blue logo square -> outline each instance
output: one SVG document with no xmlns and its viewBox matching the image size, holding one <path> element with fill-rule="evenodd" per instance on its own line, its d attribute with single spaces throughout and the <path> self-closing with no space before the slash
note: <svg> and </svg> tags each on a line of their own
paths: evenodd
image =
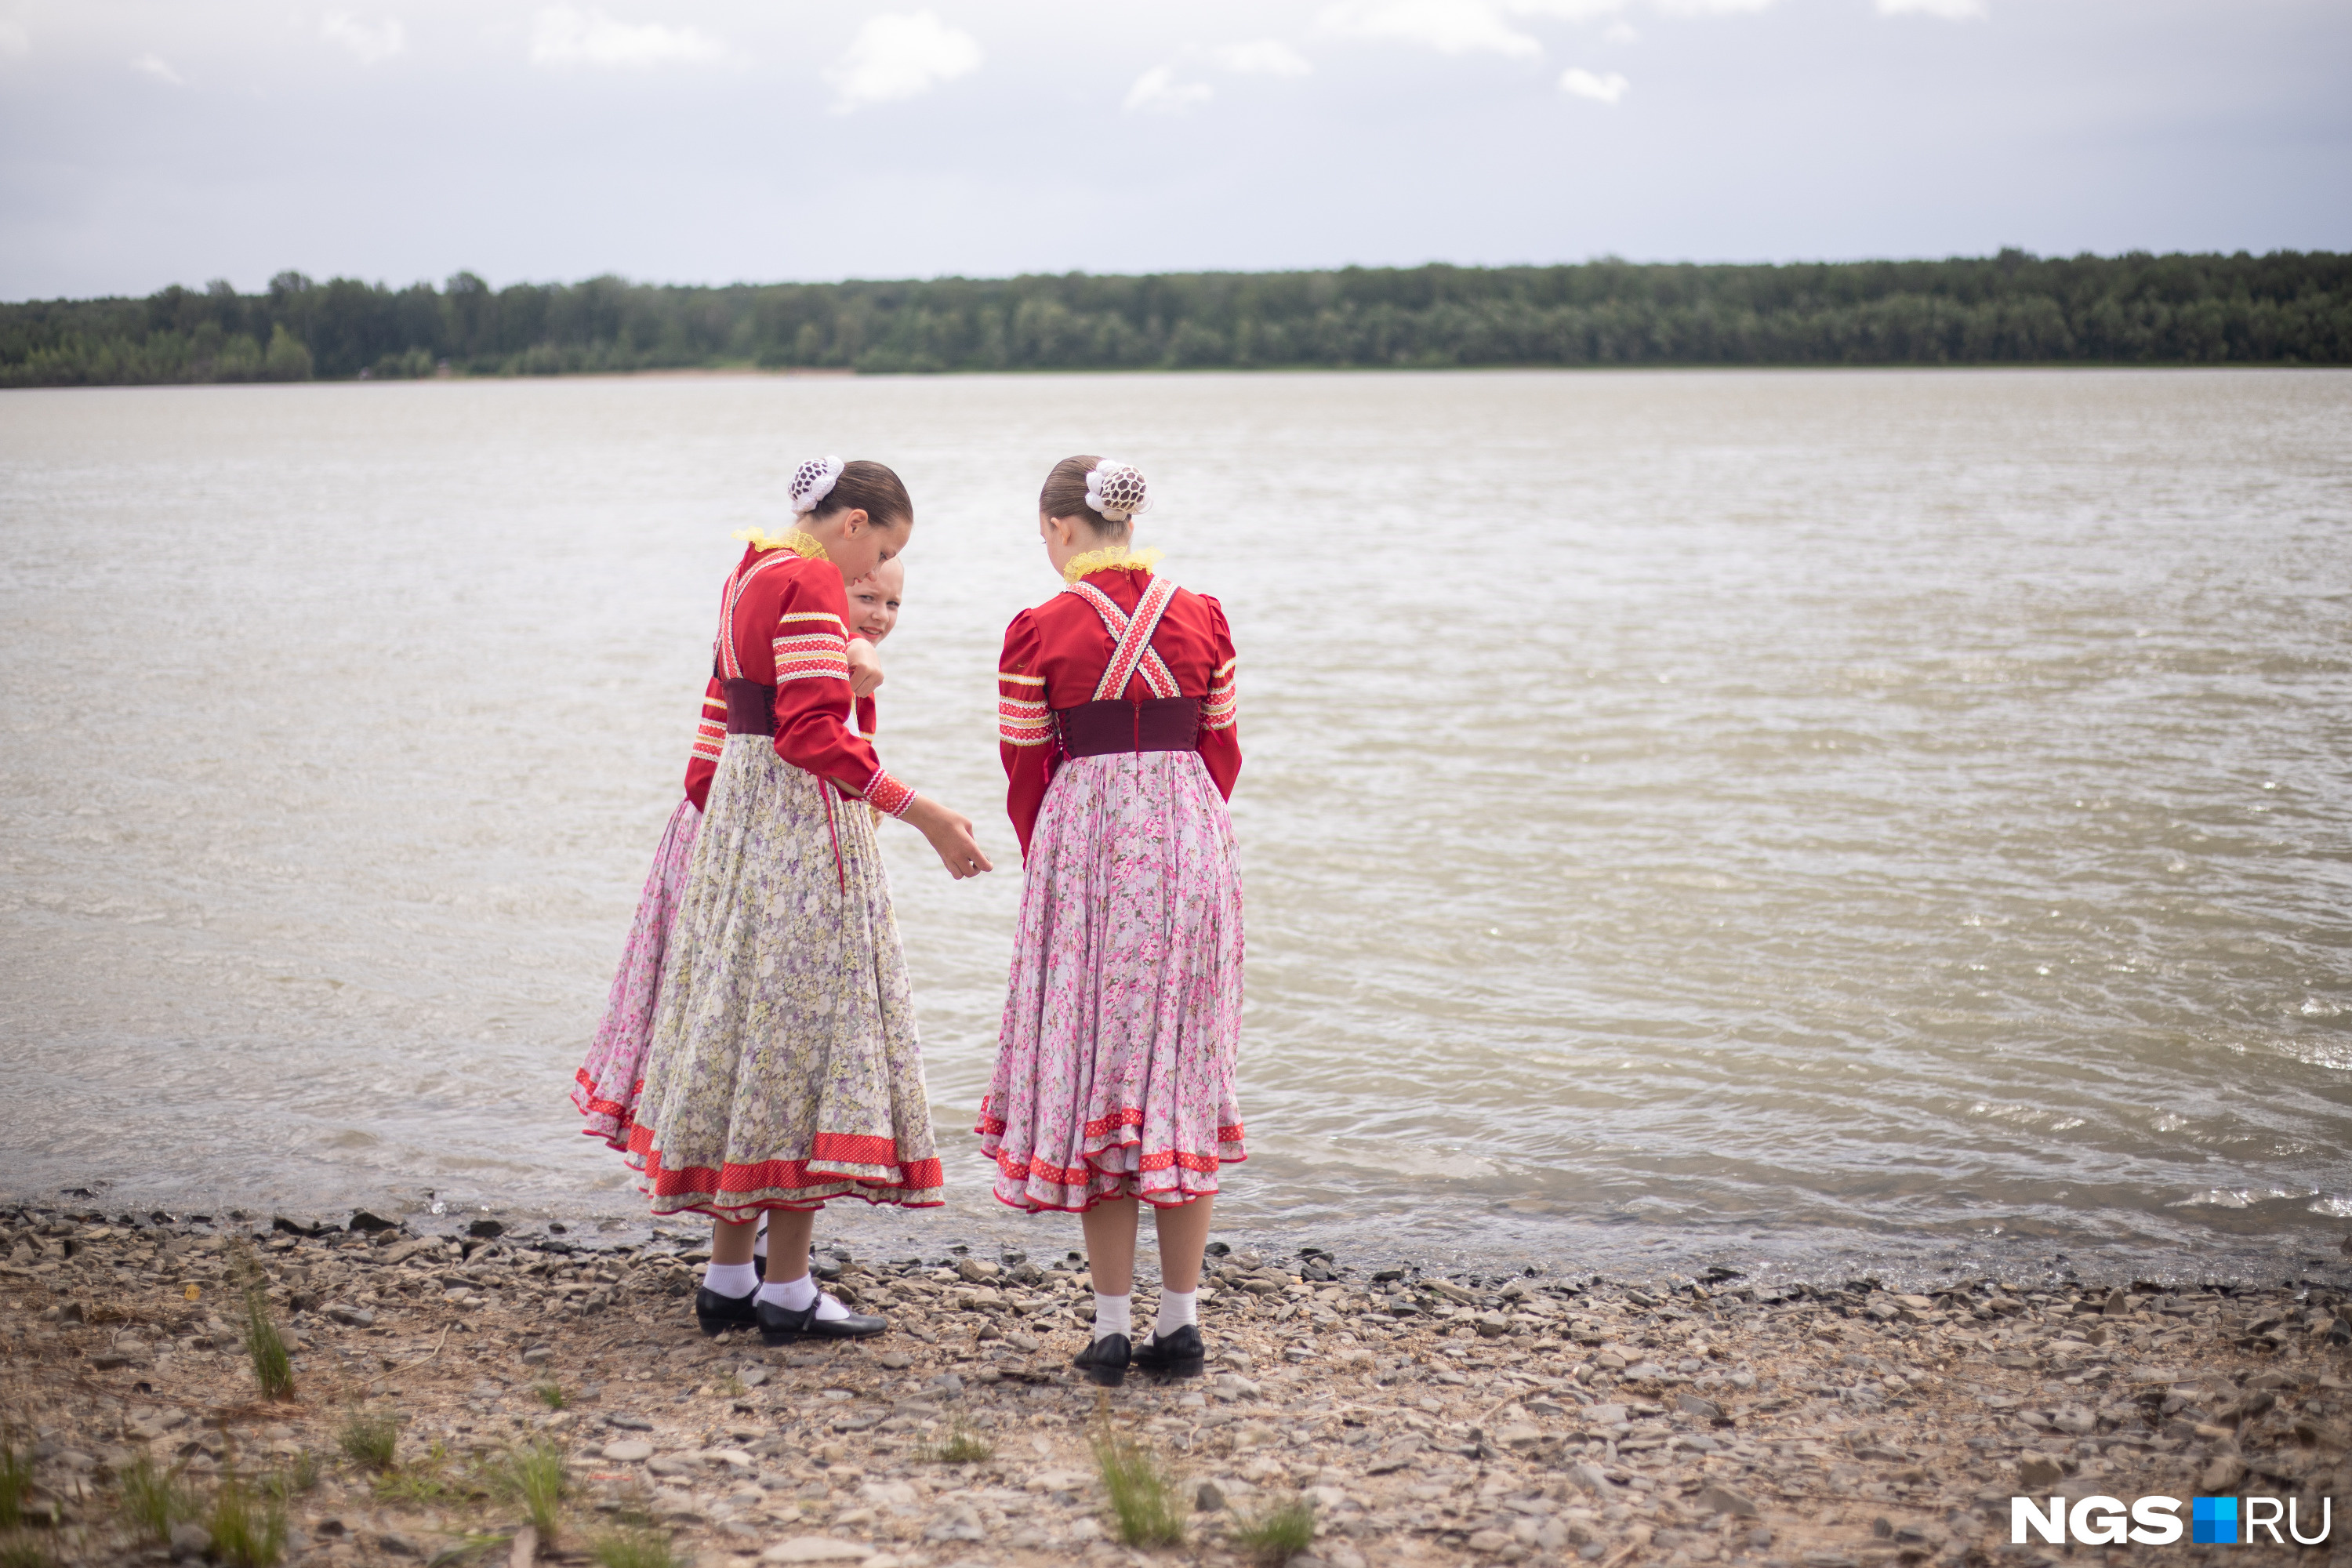
<svg viewBox="0 0 2352 1568">
<path fill-rule="evenodd" d="M 2199 1498 L 2192 1499 L 2191 1543 L 2210 1544 L 2235 1544 L 2239 1542 L 2239 1500 L 2233 1497 Z"/>
</svg>

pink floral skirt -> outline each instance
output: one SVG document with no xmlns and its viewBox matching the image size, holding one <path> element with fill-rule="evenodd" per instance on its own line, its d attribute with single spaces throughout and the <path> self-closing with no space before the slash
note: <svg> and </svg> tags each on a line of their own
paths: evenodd
<svg viewBox="0 0 2352 1568">
<path fill-rule="evenodd" d="M 1051 784 L 1031 842 L 995 1069 L 976 1131 L 999 1170 L 992 1187 L 1000 1202 L 1028 1210 L 1083 1211 L 1107 1200 L 1133 1196 L 1160 1206 L 1181 1205 L 1218 1191 L 1220 1165 L 1246 1158 L 1234 1083 L 1243 995 L 1243 903 L 1236 848 L 1226 807 L 1196 752 L 1103 755 L 1066 762 Z"/>
<path fill-rule="evenodd" d="M 642 1085 L 644 1061 L 651 1038 L 667 950 L 703 814 L 689 799 L 681 799 L 666 828 L 640 900 L 602 1020 L 576 1077 L 572 1100 L 583 1118 L 583 1133 L 603 1140 L 615 1151 L 625 1151 Z"/>
</svg>

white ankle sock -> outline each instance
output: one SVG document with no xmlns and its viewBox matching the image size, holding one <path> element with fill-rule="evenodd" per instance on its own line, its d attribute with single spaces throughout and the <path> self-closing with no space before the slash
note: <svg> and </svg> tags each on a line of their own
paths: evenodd
<svg viewBox="0 0 2352 1568">
<path fill-rule="evenodd" d="M 795 1311 L 807 1310 L 813 1301 L 816 1309 L 815 1316 L 819 1321 L 838 1321 L 850 1316 L 847 1309 L 835 1300 L 820 1292 L 812 1275 L 805 1273 L 796 1279 L 764 1283 L 758 1287 L 759 1300 Z"/>
<path fill-rule="evenodd" d="M 1094 1296 L 1096 1313 L 1093 1327 L 1093 1338 L 1098 1341 L 1111 1334 L 1129 1335 L 1131 1323 L 1132 1293 L 1112 1296 L 1097 1292 Z"/>
<path fill-rule="evenodd" d="M 1155 1338 L 1167 1336 L 1181 1326 L 1197 1324 L 1196 1307 L 1197 1289 L 1193 1291 L 1179 1293 L 1162 1289 L 1160 1297 L 1154 1332 Z"/>
<path fill-rule="evenodd" d="M 760 1282 L 757 1268 L 753 1263 L 722 1264 L 715 1262 L 707 1263 L 703 1284 L 716 1294 L 730 1298 L 739 1298 L 751 1293 L 759 1288 Z"/>
</svg>

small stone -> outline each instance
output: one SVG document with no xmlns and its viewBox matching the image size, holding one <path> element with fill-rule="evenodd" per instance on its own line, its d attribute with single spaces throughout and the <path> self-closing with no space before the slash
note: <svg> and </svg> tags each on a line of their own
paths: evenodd
<svg viewBox="0 0 2352 1568">
<path fill-rule="evenodd" d="M 1513 1543 L 1511 1536 L 1506 1532 L 1491 1529 L 1475 1531 L 1468 1537 L 1467 1546 L 1472 1552 L 1486 1555 L 1499 1553 Z"/>
<path fill-rule="evenodd" d="M 1692 1500 L 1700 1512 L 1741 1517 L 1756 1517 L 1759 1511 L 1757 1503 L 1746 1494 L 1726 1484 L 1717 1482 L 1705 1485 Z"/>
<path fill-rule="evenodd" d="M 420 1543 L 404 1534 L 388 1531 L 376 1535 L 374 1543 L 379 1551 L 390 1555 L 420 1558 L 427 1557 L 427 1552 Z"/>
<path fill-rule="evenodd" d="M 2221 1455 L 2212 1459 L 2200 1474 L 2200 1485 L 2202 1491 L 2210 1495 L 2231 1491 L 2241 1484 L 2248 1475 L 2248 1468 L 2242 1458 L 2235 1455 Z"/>
<path fill-rule="evenodd" d="M 911 1364 L 911 1359 L 908 1353 L 902 1351 L 887 1351 L 880 1353 L 875 1358 L 878 1365 L 890 1370 L 904 1370 Z"/>
<path fill-rule="evenodd" d="M 1196 1511 L 1212 1512 L 1224 1509 L 1226 1505 L 1225 1491 L 1213 1480 L 1202 1480 L 1196 1489 L 1194 1500 Z"/>
<path fill-rule="evenodd" d="M 652 1444 L 642 1439 L 630 1438 L 615 1440 L 604 1446 L 602 1455 L 604 1459 L 616 1463 L 638 1463 L 650 1459 L 654 1451 Z"/>
<path fill-rule="evenodd" d="M 347 1231 L 371 1234 L 397 1228 L 396 1223 L 362 1209 L 354 1211 L 347 1225 Z"/>
<path fill-rule="evenodd" d="M 955 1271 L 960 1278 L 970 1283 L 982 1283 L 996 1279 L 1003 1272 L 996 1263 L 966 1257 L 957 1264 Z"/>
<path fill-rule="evenodd" d="M 795 1563 L 861 1561 L 875 1555 L 872 1548 L 862 1543 L 824 1537 L 806 1536 L 794 1538 L 769 1547 L 761 1554 L 760 1561 L 765 1563 Z"/>
<path fill-rule="evenodd" d="M 1532 1448 L 1541 1444 L 1543 1434 L 1539 1427 L 1523 1424 L 1506 1426 L 1497 1431 L 1496 1440 L 1504 1447 L 1523 1450 Z"/>
<path fill-rule="evenodd" d="M 2095 1416 L 2088 1410 L 2078 1405 L 2069 1404 L 2059 1407 L 2052 1415 L 2052 1425 L 2059 1430 L 2071 1435 L 2080 1436 L 2094 1432 L 2097 1425 Z"/>
<path fill-rule="evenodd" d="M 2023 1491 L 2033 1492 L 2056 1485 L 2063 1477 L 2063 1469 L 2053 1458 L 2039 1455 L 2029 1455 L 2020 1460 L 2017 1466 L 2018 1485 Z"/>
<path fill-rule="evenodd" d="M 1713 1421 L 1721 1419 L 1723 1413 L 1720 1407 L 1709 1400 L 1689 1393 L 1682 1393 L 1676 1396 L 1675 1406 L 1678 1411 L 1705 1420 Z"/>
<path fill-rule="evenodd" d="M 504 1234 L 505 1226 L 497 1220 L 485 1217 L 473 1220 L 467 1227 L 467 1234 L 473 1237 L 488 1239 L 496 1237 Z"/>
<path fill-rule="evenodd" d="M 1570 1466 L 1568 1472 L 1570 1480 L 1583 1490 L 1593 1495 L 1605 1497 L 1611 1494 L 1612 1488 L 1605 1475 L 1599 1467 L 1589 1462 L 1582 1462 Z"/>
<path fill-rule="evenodd" d="M 208 1554 L 211 1543 L 209 1531 L 194 1523 L 183 1521 L 173 1525 L 170 1531 L 170 1546 L 174 1555 L 190 1555 L 200 1556 Z"/>
<path fill-rule="evenodd" d="M 1584 1416 L 1588 1425 L 1598 1426 L 1612 1426 L 1625 1424 L 1628 1418 L 1627 1406 L 1611 1404 L 1591 1405 L 1585 1410 Z"/>
<path fill-rule="evenodd" d="M 549 1364 L 553 1360 L 553 1350 L 544 1344 L 526 1349 L 521 1354 L 520 1359 L 523 1364 L 533 1367 L 541 1367 Z"/>
<path fill-rule="evenodd" d="M 1506 1337 L 1510 1333 L 1510 1322 L 1499 1312 L 1488 1311 L 1478 1314 L 1472 1321 L 1479 1337 L 1492 1339 Z"/>
<path fill-rule="evenodd" d="M 333 1303 L 325 1308 L 326 1315 L 332 1321 L 345 1325 L 363 1328 L 373 1326 L 375 1321 L 375 1313 L 370 1310 L 342 1303 Z"/>
</svg>

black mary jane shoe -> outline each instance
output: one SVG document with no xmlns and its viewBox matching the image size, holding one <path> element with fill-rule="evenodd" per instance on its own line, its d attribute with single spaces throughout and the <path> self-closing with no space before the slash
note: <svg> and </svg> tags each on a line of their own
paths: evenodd
<svg viewBox="0 0 2352 1568">
<path fill-rule="evenodd" d="M 736 1298 L 722 1295 L 705 1286 L 698 1288 L 695 1300 L 696 1318 L 702 1332 L 709 1337 L 718 1337 L 730 1328 L 757 1327 L 755 1310 L 757 1289 Z"/>
<path fill-rule="evenodd" d="M 774 1347 L 809 1340 L 845 1340 L 869 1338 L 885 1332 L 889 1325 L 885 1318 L 854 1313 L 836 1321 L 818 1318 L 816 1301 L 802 1311 L 786 1309 L 770 1300 L 756 1304 L 756 1321 L 765 1345 Z"/>
<path fill-rule="evenodd" d="M 1131 1360 L 1129 1339 L 1125 1334 L 1112 1333 L 1093 1341 L 1074 1358 L 1072 1364 L 1092 1383 L 1100 1386 L 1116 1387 L 1122 1384 Z"/>
<path fill-rule="evenodd" d="M 1186 1379 L 1202 1377 L 1205 1365 L 1205 1346 L 1196 1325 L 1184 1324 L 1168 1335 L 1153 1334 L 1135 1349 L 1132 1363 L 1139 1370 L 1161 1378 Z"/>
</svg>

